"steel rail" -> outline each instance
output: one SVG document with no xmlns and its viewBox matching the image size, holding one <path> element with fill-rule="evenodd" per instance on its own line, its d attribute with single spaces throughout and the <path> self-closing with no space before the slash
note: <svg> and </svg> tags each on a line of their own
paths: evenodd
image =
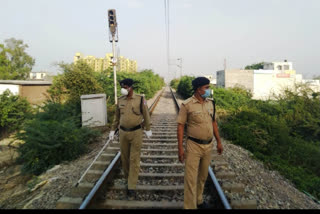
<svg viewBox="0 0 320 214">
<path fill-rule="evenodd" d="M 114 167 L 116 163 L 117 163 L 120 158 L 120 156 L 121 152 L 119 151 L 116 156 L 105 171 L 104 172 L 102 176 L 99 179 L 93 188 L 82 203 L 79 209 L 85 209 L 91 201 L 93 197 L 96 193 L 104 181 L 105 179 L 109 174 Z"/>
<path fill-rule="evenodd" d="M 221 187 L 217 180 L 211 167 L 210 165 L 209 167 L 209 173 L 213 183 L 214 183 L 216 189 L 219 195 L 224 207 L 226 208 L 224 209 L 231 209 L 231 207 L 223 192 Z M 176 98 L 176 97 L 173 92 L 171 88 L 170 86 L 170 89 L 175 102 L 176 106 L 179 112 L 180 107 Z"/>
<path fill-rule="evenodd" d="M 231 207 L 223 192 L 221 187 L 218 182 L 211 167 L 209 165 L 209 173 L 214 184 L 218 193 L 223 204 L 226 210 L 227 209 L 231 209 Z"/>
<path fill-rule="evenodd" d="M 149 108 L 150 117 L 151 115 L 152 114 L 154 109 L 155 109 L 155 107 L 159 101 L 161 96 L 162 96 L 163 92 L 165 88 L 163 89 L 162 90 L 160 94 Z"/>
<path fill-rule="evenodd" d="M 83 174 L 76 184 L 75 187 L 77 187 L 82 180 L 90 169 L 91 167 L 100 156 L 101 154 L 104 150 L 109 144 L 111 140 L 109 138 L 103 147 L 100 151 L 96 156 L 92 162 Z M 118 133 L 118 127 L 115 132 L 115 135 L 119 134 Z"/>
<path fill-rule="evenodd" d="M 85 199 L 81 204 L 79 209 L 83 209 L 87 208 L 87 207 L 93 198 L 96 193 L 99 189 L 106 178 L 112 170 L 120 158 L 121 152 L 119 151 L 108 167 L 104 172 L 103 174 L 95 184 L 88 195 L 87 195 Z M 108 140 L 104 147 L 103 148 L 96 157 L 95 159 L 90 165 L 83 176 L 80 179 L 77 183 L 76 186 L 78 186 L 80 182 L 99 156 L 111 140 L 109 138 Z M 155 107 L 159 101 L 164 89 L 163 89 L 151 106 L 149 108 L 150 116 L 153 111 Z M 119 129 L 117 128 L 115 132 L 115 135 L 118 134 Z"/>
</svg>

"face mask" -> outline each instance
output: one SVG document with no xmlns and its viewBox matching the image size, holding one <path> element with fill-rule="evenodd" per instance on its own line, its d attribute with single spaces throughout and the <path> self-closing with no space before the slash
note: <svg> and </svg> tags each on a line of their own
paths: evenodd
<svg viewBox="0 0 320 214">
<path fill-rule="evenodd" d="M 206 98 L 210 96 L 211 94 L 211 89 L 207 89 L 206 91 L 205 89 L 205 94 L 201 95 L 201 97 Z"/>
<path fill-rule="evenodd" d="M 129 93 L 127 89 L 123 88 L 121 88 L 121 94 L 124 95 L 128 95 L 128 93 Z"/>
</svg>

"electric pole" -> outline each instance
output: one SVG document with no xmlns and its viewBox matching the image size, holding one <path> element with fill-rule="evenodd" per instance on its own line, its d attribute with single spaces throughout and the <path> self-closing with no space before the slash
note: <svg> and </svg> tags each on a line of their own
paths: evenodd
<svg viewBox="0 0 320 214">
<path fill-rule="evenodd" d="M 116 47 L 115 43 L 118 42 L 118 31 L 116 17 L 116 13 L 115 9 L 111 9 L 109 10 L 108 11 L 109 30 L 109 41 L 112 42 L 113 55 L 112 62 L 114 74 L 114 86 L 115 100 L 115 104 L 117 104 L 117 87 L 116 68 L 117 59 L 116 54 Z"/>
<path fill-rule="evenodd" d="M 180 58 L 176 59 L 180 61 L 180 65 L 176 65 L 180 68 L 180 79 L 182 76 L 182 58 Z"/>
</svg>

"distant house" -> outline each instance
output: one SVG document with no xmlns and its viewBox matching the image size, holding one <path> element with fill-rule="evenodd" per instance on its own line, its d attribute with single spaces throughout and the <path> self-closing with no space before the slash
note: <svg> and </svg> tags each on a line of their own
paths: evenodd
<svg viewBox="0 0 320 214">
<path fill-rule="evenodd" d="M 30 104 L 34 105 L 38 105 L 43 103 L 46 99 L 47 91 L 50 87 L 52 84 L 52 82 L 46 81 L 34 81 L 28 80 L 30 81 L 24 80 L 0 80 L 0 94 L 2 94 L 5 90 L 9 89 L 14 95 L 19 95 L 26 98 Z"/>
<path fill-rule="evenodd" d="M 30 72 L 30 74 L 29 79 L 32 80 L 45 80 L 46 75 L 47 77 L 47 72 Z"/>
<path fill-rule="evenodd" d="M 272 93 L 277 95 L 281 94 L 283 89 L 287 87 L 292 88 L 294 87 L 296 83 L 307 83 L 311 86 L 314 91 L 320 91 L 320 84 L 316 81 L 309 81 L 303 80 L 302 75 L 297 73 L 293 68 L 292 63 L 285 60 L 284 62 L 277 62 L 265 63 L 263 69 L 257 70 L 252 70 L 230 69 L 219 71 L 217 71 L 217 87 L 230 88 L 240 86 L 245 88 L 253 93 L 253 99 L 268 99 Z"/>
<path fill-rule="evenodd" d="M 209 79 L 210 80 L 210 84 L 211 84 L 215 86 L 217 83 L 217 79 L 212 75 L 206 75 L 205 77 Z"/>
</svg>

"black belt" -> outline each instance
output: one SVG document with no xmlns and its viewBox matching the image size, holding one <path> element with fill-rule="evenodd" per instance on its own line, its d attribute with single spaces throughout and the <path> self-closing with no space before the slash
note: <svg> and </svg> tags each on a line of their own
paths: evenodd
<svg viewBox="0 0 320 214">
<path fill-rule="evenodd" d="M 121 129 L 125 131 L 134 131 L 138 129 L 141 129 L 141 125 L 138 125 L 138 126 L 131 128 L 127 128 L 120 126 L 120 130 Z"/>
<path fill-rule="evenodd" d="M 188 140 L 189 139 L 199 144 L 210 144 L 212 140 L 212 138 L 209 140 L 208 141 L 204 140 L 197 139 L 192 137 L 188 136 Z"/>
</svg>

